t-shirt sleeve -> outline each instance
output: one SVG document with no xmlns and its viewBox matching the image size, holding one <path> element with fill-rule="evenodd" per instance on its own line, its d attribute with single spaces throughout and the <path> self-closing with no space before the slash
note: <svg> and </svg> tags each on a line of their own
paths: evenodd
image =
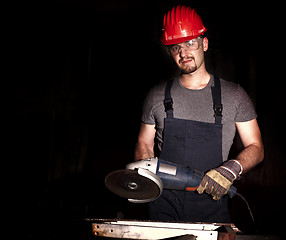
<svg viewBox="0 0 286 240">
<path fill-rule="evenodd" d="M 153 125 L 156 123 L 154 115 L 154 92 L 155 91 L 151 90 L 146 97 L 143 104 L 142 113 L 142 117 L 141 119 L 143 123 Z"/>
<path fill-rule="evenodd" d="M 252 120 L 256 118 L 257 116 L 254 106 L 250 98 L 246 92 L 242 87 L 238 86 L 236 100 L 236 108 L 237 106 L 236 113 L 235 122 L 244 122 Z"/>
<path fill-rule="evenodd" d="M 161 119 L 162 116 L 165 115 L 163 103 L 164 99 L 164 95 L 165 87 L 166 83 L 164 82 L 161 84 L 159 84 L 155 86 L 150 90 L 145 99 L 143 105 L 142 111 L 142 115 L 141 119 L 143 123 L 153 125 L 158 125 L 158 119 Z"/>
</svg>

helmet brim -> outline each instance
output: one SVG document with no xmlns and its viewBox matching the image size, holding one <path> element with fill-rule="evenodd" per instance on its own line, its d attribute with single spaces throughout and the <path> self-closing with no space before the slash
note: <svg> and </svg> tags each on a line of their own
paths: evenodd
<svg viewBox="0 0 286 240">
<path fill-rule="evenodd" d="M 207 29 L 206 28 L 203 32 L 197 35 L 190 36 L 184 37 L 180 37 L 175 39 L 165 40 L 162 36 L 161 41 L 165 46 L 177 44 L 189 41 L 198 37 L 205 34 L 203 33 L 206 32 Z"/>
</svg>

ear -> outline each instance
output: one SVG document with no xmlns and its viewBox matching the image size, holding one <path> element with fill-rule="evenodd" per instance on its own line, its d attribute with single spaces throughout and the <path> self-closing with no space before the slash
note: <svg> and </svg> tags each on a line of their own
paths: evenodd
<svg viewBox="0 0 286 240">
<path fill-rule="evenodd" d="M 208 39 L 209 38 L 205 37 L 203 39 L 203 49 L 205 53 L 208 49 Z"/>
</svg>

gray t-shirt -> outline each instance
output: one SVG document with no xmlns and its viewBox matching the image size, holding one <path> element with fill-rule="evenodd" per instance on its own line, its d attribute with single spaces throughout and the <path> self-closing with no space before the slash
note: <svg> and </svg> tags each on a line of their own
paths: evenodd
<svg viewBox="0 0 286 240">
<path fill-rule="evenodd" d="M 222 116 L 223 114 L 222 121 L 223 126 L 222 131 L 222 147 L 223 161 L 227 160 L 230 148 L 232 144 L 236 129 L 235 122 L 244 122 L 249 121 L 257 117 L 254 107 L 247 93 L 237 84 L 222 80 L 221 81 L 221 92 L 223 109 Z M 214 78 L 212 74 L 210 80 L 205 88 L 198 90 L 194 90 L 188 89 L 183 86 L 178 78 L 174 80 L 171 90 L 171 95 L 173 99 L 174 117 L 177 118 L 211 123 L 215 122 L 211 89 L 214 84 Z M 165 95 L 165 90 L 166 82 L 156 86 L 151 89 L 144 102 L 143 107 L 142 121 L 146 124 L 156 125 L 156 139 L 160 151 L 163 143 L 162 135 L 164 127 L 164 119 L 166 115 L 163 102 Z"/>
</svg>

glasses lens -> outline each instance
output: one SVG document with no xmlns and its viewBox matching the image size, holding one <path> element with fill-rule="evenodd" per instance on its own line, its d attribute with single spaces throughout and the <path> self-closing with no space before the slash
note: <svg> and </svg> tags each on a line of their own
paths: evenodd
<svg viewBox="0 0 286 240">
<path fill-rule="evenodd" d="M 179 54 L 181 47 L 182 46 L 177 45 L 173 45 L 169 47 L 170 52 L 172 55 L 176 55 Z"/>
<path fill-rule="evenodd" d="M 194 39 L 192 40 L 191 40 L 185 43 L 185 47 L 183 47 L 187 50 L 197 50 L 199 46 L 198 39 Z"/>
</svg>

